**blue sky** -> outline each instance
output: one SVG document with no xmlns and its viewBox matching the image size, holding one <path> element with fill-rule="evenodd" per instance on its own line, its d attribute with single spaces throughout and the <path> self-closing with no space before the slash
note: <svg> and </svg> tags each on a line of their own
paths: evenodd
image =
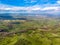
<svg viewBox="0 0 60 45">
<path fill-rule="evenodd" d="M 57 12 L 56 13 L 60 12 L 60 0 L 0 0 L 0 10 L 6 10 L 10 10 L 11 13 L 12 11 L 17 12 L 19 10 L 27 10 L 27 12 L 32 12 L 32 10 L 37 10 L 44 11 L 48 13 L 53 13 Z M 2 11 L 0 11 L 0 12 L 1 12 Z M 50 11 L 51 11 L 52 12 L 50 12 Z"/>
<path fill-rule="evenodd" d="M 51 4 L 55 4 L 57 0 L 0 0 L 1 3 L 4 4 L 16 6 L 32 6 L 38 4 L 36 5 L 48 4 L 48 3 Z"/>
<path fill-rule="evenodd" d="M 1 3 L 0 4 L 5 4 L 15 6 L 29 6 L 40 5 L 49 4 L 53 4 L 58 3 L 56 2 L 60 0 L 0 0 Z"/>
</svg>

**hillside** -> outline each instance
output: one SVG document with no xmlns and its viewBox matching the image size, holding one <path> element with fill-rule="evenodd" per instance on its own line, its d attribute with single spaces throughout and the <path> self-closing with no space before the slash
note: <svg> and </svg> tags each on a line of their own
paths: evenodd
<svg viewBox="0 0 60 45">
<path fill-rule="evenodd" d="M 24 20 L 0 20 L 0 45 L 60 45 L 60 20 L 53 19 L 49 19 L 39 18 L 39 20 L 34 19 L 31 17 L 30 19 Z M 30 20 L 31 19 L 33 20 Z"/>
</svg>

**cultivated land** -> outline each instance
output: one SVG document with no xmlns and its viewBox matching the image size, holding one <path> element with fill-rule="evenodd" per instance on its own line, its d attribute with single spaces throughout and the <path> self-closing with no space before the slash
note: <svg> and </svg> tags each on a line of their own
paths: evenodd
<svg viewBox="0 0 60 45">
<path fill-rule="evenodd" d="M 35 19 L 31 18 L 26 20 L 0 20 L 0 45 L 60 45 L 60 19 L 43 19 L 45 18 L 41 19 Z M 33 20 L 29 20 L 31 19 L 32 19 Z"/>
</svg>

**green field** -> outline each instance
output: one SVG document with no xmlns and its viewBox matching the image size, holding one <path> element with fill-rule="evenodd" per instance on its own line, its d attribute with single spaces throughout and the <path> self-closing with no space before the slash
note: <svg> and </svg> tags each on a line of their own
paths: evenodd
<svg viewBox="0 0 60 45">
<path fill-rule="evenodd" d="M 60 20 L 58 19 L 59 20 L 53 19 L 43 19 L 39 20 L 0 20 L 0 45 L 60 45 Z"/>
</svg>

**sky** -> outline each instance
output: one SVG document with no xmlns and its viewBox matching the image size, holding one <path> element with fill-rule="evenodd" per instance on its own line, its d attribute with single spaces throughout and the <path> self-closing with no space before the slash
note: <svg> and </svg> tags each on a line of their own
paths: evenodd
<svg viewBox="0 0 60 45">
<path fill-rule="evenodd" d="M 48 13 L 59 13 L 60 11 L 60 0 L 0 0 L 0 13 L 3 12 L 4 9 L 5 11 L 9 10 L 9 12 L 16 12 L 20 10 L 26 10 L 26 12 L 30 12 L 30 13 L 34 11 L 32 10 L 37 11 L 37 10 L 42 11 Z"/>
<path fill-rule="evenodd" d="M 26 6 L 30 6 L 39 5 L 48 4 L 46 3 L 50 4 L 54 4 L 57 3 L 57 0 L 0 0 L 1 3 L 4 4 L 16 6 L 23 6 L 21 7 Z M 59 1 L 60 0 L 58 0 L 58 1 Z"/>
</svg>

